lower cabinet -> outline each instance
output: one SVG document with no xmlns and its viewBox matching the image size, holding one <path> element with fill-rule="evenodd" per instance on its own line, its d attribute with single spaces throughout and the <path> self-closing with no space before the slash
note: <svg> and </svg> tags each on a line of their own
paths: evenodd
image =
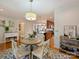
<svg viewBox="0 0 79 59">
<path fill-rule="evenodd" d="M 46 32 L 45 35 L 45 41 L 49 39 L 50 39 L 50 48 L 54 48 L 54 35 L 52 31 L 48 31 L 50 32 Z"/>
<path fill-rule="evenodd" d="M 60 50 L 67 53 L 72 54 L 76 56 L 79 56 L 79 41 L 78 40 L 68 39 L 61 39 L 60 42 Z"/>
<path fill-rule="evenodd" d="M 0 43 L 0 51 L 7 49 L 12 47 L 11 42 L 12 41 L 7 41 L 9 42 Z"/>
</svg>

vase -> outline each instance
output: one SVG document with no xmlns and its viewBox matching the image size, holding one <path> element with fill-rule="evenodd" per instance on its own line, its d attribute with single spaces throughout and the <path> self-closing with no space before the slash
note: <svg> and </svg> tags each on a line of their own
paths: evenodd
<svg viewBox="0 0 79 59">
<path fill-rule="evenodd" d="M 9 27 L 5 27 L 5 32 L 9 32 Z"/>
<path fill-rule="evenodd" d="M 32 40 L 36 38 L 34 38 L 29 38 L 29 40 Z"/>
</svg>

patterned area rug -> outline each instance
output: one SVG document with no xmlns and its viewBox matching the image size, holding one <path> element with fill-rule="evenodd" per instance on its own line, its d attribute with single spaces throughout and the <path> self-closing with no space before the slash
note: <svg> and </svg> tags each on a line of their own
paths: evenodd
<svg viewBox="0 0 79 59">
<path fill-rule="evenodd" d="M 12 55 L 12 51 L 13 50 L 9 49 L 8 50 L 0 52 L 0 59 L 13 59 L 14 57 L 13 53 Z"/>
<path fill-rule="evenodd" d="M 58 51 L 52 49 L 52 51 L 51 49 L 49 53 L 50 59 L 73 59 L 71 58 L 72 56 Z"/>
<path fill-rule="evenodd" d="M 43 59 L 71 59 L 71 56 L 63 54 L 59 52 L 52 50 L 51 49 L 49 53 L 47 58 L 47 55 L 46 57 L 45 55 Z M 16 59 L 12 52 L 12 49 L 9 49 L 3 52 L 0 52 L 0 59 Z M 28 56 L 23 56 L 25 57 L 21 57 L 20 59 L 29 59 Z M 34 59 L 37 59 L 39 58 L 36 58 L 34 55 Z"/>
<path fill-rule="evenodd" d="M 13 54 L 12 49 L 8 49 L 8 50 L 0 52 L 0 59 L 16 59 L 14 55 Z M 28 56 L 23 56 L 25 57 L 21 57 L 20 59 L 29 59 Z"/>
</svg>

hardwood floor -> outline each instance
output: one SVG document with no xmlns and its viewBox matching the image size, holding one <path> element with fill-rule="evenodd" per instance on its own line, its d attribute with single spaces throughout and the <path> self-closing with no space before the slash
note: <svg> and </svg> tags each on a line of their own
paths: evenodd
<svg viewBox="0 0 79 59">
<path fill-rule="evenodd" d="M 55 53 L 59 52 L 59 49 L 55 48 L 54 47 L 51 51 L 51 53 Z M 79 59 L 79 57 L 78 57 L 71 55 L 70 54 L 71 58 L 72 59 Z M 68 55 L 68 54 L 61 52 L 59 53 L 64 53 L 62 54 Z"/>
<path fill-rule="evenodd" d="M 4 43 L 0 43 L 0 51 L 3 51 L 9 48 L 11 48 L 12 44 L 11 46 L 11 41 Z"/>
</svg>

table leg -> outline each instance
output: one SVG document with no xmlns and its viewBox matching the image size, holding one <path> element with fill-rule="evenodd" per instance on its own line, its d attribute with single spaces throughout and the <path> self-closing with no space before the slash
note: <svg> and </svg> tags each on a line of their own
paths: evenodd
<svg viewBox="0 0 79 59">
<path fill-rule="evenodd" d="M 30 45 L 30 59 L 32 59 L 32 55 L 33 47 L 34 46 Z"/>
</svg>

